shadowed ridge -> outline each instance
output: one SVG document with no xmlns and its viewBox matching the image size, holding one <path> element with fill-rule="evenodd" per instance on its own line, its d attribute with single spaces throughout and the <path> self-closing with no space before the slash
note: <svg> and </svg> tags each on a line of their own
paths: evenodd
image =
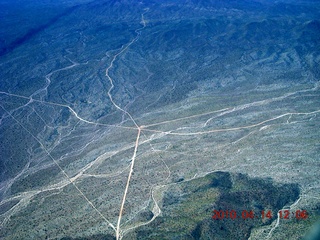
<svg viewBox="0 0 320 240">
<path fill-rule="evenodd" d="M 26 42 L 33 37 L 44 30 L 49 27 L 55 23 L 62 17 L 66 16 L 70 14 L 81 5 L 76 5 L 78 6 L 74 6 L 67 9 L 63 12 L 54 17 L 46 23 L 35 28 L 30 29 L 27 33 L 20 37 L 19 37 L 8 45 L 1 49 L 0 50 L 0 56 L 2 56 L 12 51 L 16 48 L 20 46 L 22 44 Z"/>
</svg>

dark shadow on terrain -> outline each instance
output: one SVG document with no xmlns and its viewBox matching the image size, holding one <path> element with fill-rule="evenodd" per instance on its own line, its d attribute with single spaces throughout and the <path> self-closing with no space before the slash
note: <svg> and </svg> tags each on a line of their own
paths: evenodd
<svg viewBox="0 0 320 240">
<path fill-rule="evenodd" d="M 56 16 L 47 22 L 35 28 L 30 29 L 25 35 L 19 37 L 8 45 L 0 49 L 0 56 L 2 56 L 12 51 L 16 48 L 23 44 L 36 35 L 41 32 L 55 23 L 61 18 L 66 16 L 70 14 L 76 9 L 78 8 L 78 6 L 74 6 L 69 8 L 60 14 Z"/>
<path fill-rule="evenodd" d="M 181 182 L 169 188 L 164 194 L 162 205 L 162 215 L 156 219 L 149 225 L 140 227 L 133 232 L 128 234 L 124 239 L 195 239 L 248 239 L 253 228 L 271 224 L 277 217 L 276 213 L 286 205 L 292 203 L 298 199 L 300 191 L 297 184 L 281 184 L 275 183 L 270 179 L 251 178 L 244 174 L 237 174 L 225 172 L 214 172 L 202 178 L 196 179 L 186 182 Z M 212 220 L 213 209 L 219 210 L 228 211 L 234 210 L 237 214 L 237 218 L 233 219 L 227 218 Z M 272 210 L 272 217 L 262 219 L 261 214 L 262 209 L 266 211 Z M 245 219 L 241 216 L 243 211 L 254 212 L 254 218 L 249 218 Z"/>
</svg>

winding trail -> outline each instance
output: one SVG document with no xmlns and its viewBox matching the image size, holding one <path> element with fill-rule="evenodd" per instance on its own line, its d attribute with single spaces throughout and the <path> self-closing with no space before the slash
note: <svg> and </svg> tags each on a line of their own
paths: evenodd
<svg viewBox="0 0 320 240">
<path fill-rule="evenodd" d="M 120 55 L 126 51 L 133 43 L 137 41 L 140 35 L 142 30 L 146 27 L 146 22 L 144 18 L 144 14 L 150 9 L 146 9 L 144 13 L 141 14 L 141 23 L 143 27 L 136 30 L 135 29 L 136 35 L 137 34 L 135 38 L 131 41 L 124 47 L 121 48 L 123 49 L 116 54 L 115 54 L 110 64 L 107 68 L 105 72 L 105 75 L 108 79 L 111 85 L 111 86 L 108 91 L 107 94 L 111 102 L 114 106 L 116 108 L 122 112 L 127 115 L 134 124 L 136 127 L 138 131 L 136 139 L 135 144 L 133 155 L 131 159 L 131 163 L 126 185 L 123 196 L 122 200 L 118 217 L 118 219 L 115 231 L 116 231 L 116 238 L 117 240 L 122 239 L 121 230 L 121 221 L 123 213 L 123 211 L 126 200 L 129 187 L 133 171 L 137 152 L 138 149 L 141 132 L 142 127 L 140 127 L 129 112 L 122 108 L 114 101 L 111 93 L 114 88 L 114 82 L 109 73 L 110 69 L 112 68 L 114 63 Z"/>
</svg>

